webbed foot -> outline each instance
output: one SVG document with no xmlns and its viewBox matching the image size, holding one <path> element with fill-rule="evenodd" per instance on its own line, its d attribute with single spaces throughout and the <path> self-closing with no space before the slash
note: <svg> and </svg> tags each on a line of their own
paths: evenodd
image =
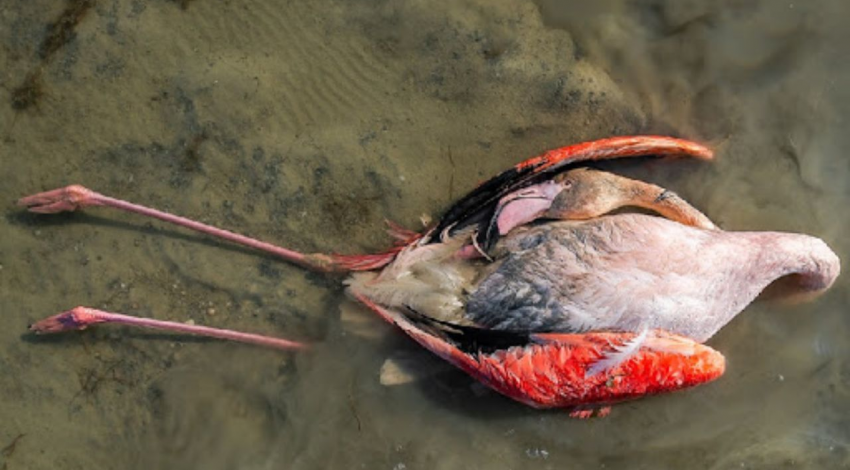
<svg viewBox="0 0 850 470">
<path fill-rule="evenodd" d="M 71 185 L 66 187 L 43 192 L 19 199 L 17 203 L 19 206 L 26 207 L 30 212 L 46 214 L 50 214 L 76 210 L 88 206 L 99 205 L 98 198 L 98 194 L 80 185 Z"/>
</svg>

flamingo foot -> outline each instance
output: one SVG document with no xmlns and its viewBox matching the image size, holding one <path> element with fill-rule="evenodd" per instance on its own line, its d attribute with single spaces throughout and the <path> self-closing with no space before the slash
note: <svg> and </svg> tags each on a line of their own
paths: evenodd
<svg viewBox="0 0 850 470">
<path fill-rule="evenodd" d="M 50 214 L 76 210 L 84 207 L 102 205 L 98 194 L 80 185 L 71 185 L 66 187 L 43 192 L 19 199 L 17 203 L 20 206 L 25 207 L 30 211 L 35 213 Z"/>
<path fill-rule="evenodd" d="M 90 325 L 107 321 L 96 314 L 96 310 L 83 307 L 77 307 L 72 309 L 39 321 L 29 326 L 30 331 L 40 334 L 56 333 L 75 330 L 84 330 Z"/>
</svg>

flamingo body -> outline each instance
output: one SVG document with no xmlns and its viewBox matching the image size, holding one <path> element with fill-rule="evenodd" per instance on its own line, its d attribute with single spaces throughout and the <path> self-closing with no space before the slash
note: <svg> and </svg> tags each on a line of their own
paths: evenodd
<svg viewBox="0 0 850 470">
<path fill-rule="evenodd" d="M 807 235 L 775 232 L 736 232 L 696 228 L 659 217 L 640 214 L 619 214 L 583 221 L 564 221 L 517 229 L 501 240 L 493 254 L 496 259 L 467 298 L 465 318 L 483 328 L 541 331 L 583 331 L 605 329 L 637 331 L 642 327 L 661 329 L 704 342 L 745 308 L 772 282 L 784 276 L 797 275 L 796 289 L 806 291 L 820 291 L 830 287 L 840 272 L 840 260 L 822 240 Z"/>
</svg>

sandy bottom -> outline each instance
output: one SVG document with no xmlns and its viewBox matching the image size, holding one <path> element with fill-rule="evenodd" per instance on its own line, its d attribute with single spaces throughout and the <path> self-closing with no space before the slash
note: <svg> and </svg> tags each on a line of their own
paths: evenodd
<svg viewBox="0 0 850 470">
<path fill-rule="evenodd" d="M 428 358 L 405 338 L 344 297 L 339 279 L 311 274 L 272 259 L 140 218 L 103 210 L 44 218 L 24 213 L 12 204 L 21 195 L 74 183 L 306 251 L 364 252 L 387 246 L 384 218 L 417 229 L 422 214 L 434 216 L 479 181 L 518 161 L 553 147 L 616 134 L 665 133 L 706 141 L 719 151 L 712 165 L 680 161 L 610 165 L 611 169 L 674 189 L 728 230 L 799 230 L 825 239 L 845 261 L 849 259 L 850 146 L 847 2 L 694 1 L 582 2 L 479 0 L 428 2 L 380 1 L 33 0 L 0 7 L 0 310 L 0 469 L 182 468 L 228 469 L 303 468 L 429 469 L 446 468 L 836 468 L 850 464 L 850 362 L 847 275 L 816 302 L 798 305 L 755 304 L 709 342 L 728 356 L 729 368 L 722 380 L 690 391 L 617 406 L 606 420 L 574 421 L 561 412 L 536 412 L 479 389 L 459 372 L 422 383 L 385 389 L 377 380 L 383 359 L 402 350 Z M 44 339 L 26 335 L 27 323 L 76 305 L 318 341 L 316 351 L 298 356 L 243 346 L 107 327 Z"/>
</svg>

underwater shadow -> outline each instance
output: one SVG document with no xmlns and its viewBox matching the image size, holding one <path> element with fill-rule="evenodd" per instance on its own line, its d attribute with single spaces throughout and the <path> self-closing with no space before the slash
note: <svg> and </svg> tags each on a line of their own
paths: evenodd
<svg viewBox="0 0 850 470">
<path fill-rule="evenodd" d="M 92 215 L 85 212 L 69 212 L 52 214 L 48 217 L 28 212 L 24 209 L 8 211 L 6 217 L 9 224 L 28 227 L 48 227 L 63 226 L 73 224 L 89 225 L 96 227 L 113 229 L 153 236 L 160 236 L 175 240 L 221 249 L 236 253 L 252 255 L 258 257 L 273 258 L 269 255 L 250 248 L 244 247 L 225 241 L 220 241 L 206 235 L 183 233 L 178 230 L 154 226 L 153 222 L 143 223 L 137 223 L 125 222 L 105 217 Z"/>
</svg>

